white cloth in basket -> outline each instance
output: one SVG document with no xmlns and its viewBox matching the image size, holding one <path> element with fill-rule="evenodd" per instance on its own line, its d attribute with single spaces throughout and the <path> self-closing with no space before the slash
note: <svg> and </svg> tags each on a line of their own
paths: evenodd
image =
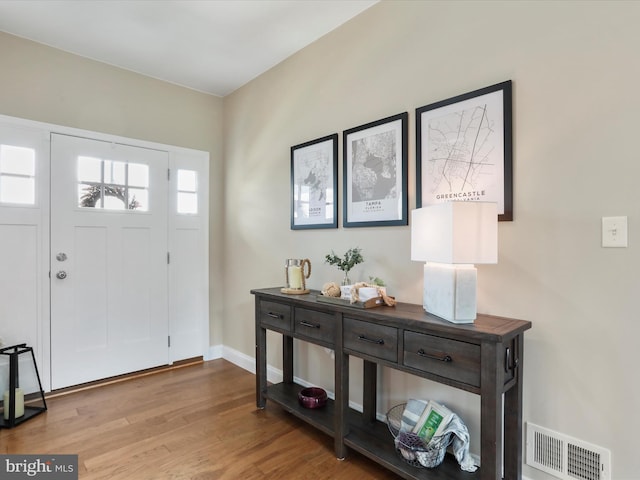
<svg viewBox="0 0 640 480">
<path fill-rule="evenodd" d="M 470 438 L 468 430 L 466 426 L 455 412 L 449 423 L 443 431 L 443 435 L 451 433 L 453 434 L 452 448 L 455 456 L 462 470 L 469 472 L 474 472 L 478 469 L 474 461 L 469 452 L 469 446 Z M 415 426 L 425 408 L 428 402 L 423 400 L 409 399 L 406 405 L 402 415 L 400 430 L 406 432 L 411 432 Z"/>
</svg>

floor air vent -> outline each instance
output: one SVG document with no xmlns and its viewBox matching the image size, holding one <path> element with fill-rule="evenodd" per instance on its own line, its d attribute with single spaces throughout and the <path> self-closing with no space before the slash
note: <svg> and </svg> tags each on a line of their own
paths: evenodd
<svg viewBox="0 0 640 480">
<path fill-rule="evenodd" d="M 610 451 L 527 422 L 526 457 L 526 464 L 543 471 L 563 480 L 611 480 L 611 466 Z"/>
</svg>

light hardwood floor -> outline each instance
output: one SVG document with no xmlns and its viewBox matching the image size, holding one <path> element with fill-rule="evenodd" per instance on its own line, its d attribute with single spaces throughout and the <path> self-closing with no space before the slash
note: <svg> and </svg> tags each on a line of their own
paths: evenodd
<svg viewBox="0 0 640 480">
<path fill-rule="evenodd" d="M 279 479 L 391 479 L 398 478 L 354 451 L 342 462 L 333 456 L 333 440 L 272 404 L 260 411 L 255 405 L 255 376 L 224 360 L 214 360 L 47 399 L 48 411 L 14 428 L 0 430 L 0 453 L 41 454 L 79 454 L 79 478 L 83 480 L 112 479 L 132 480 Z"/>
</svg>

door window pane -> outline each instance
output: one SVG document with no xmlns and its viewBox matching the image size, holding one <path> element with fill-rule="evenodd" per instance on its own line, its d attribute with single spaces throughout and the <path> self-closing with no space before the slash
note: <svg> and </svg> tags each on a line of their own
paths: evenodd
<svg viewBox="0 0 640 480">
<path fill-rule="evenodd" d="M 117 187 L 105 187 L 105 193 L 103 199 L 104 209 L 113 210 L 126 210 L 126 205 L 124 199 L 124 189 Z"/>
<path fill-rule="evenodd" d="M 179 169 L 177 173 L 177 213 L 182 214 L 194 214 L 198 213 L 197 177 L 197 171 Z"/>
<path fill-rule="evenodd" d="M 35 205 L 35 182 L 33 177 L 20 177 L 16 176 L 0 175 L 0 202 L 5 203 L 24 204 Z"/>
<path fill-rule="evenodd" d="M 35 151 L 30 148 L 7 145 L 0 145 L 0 173 L 30 176 L 35 176 Z"/>
<path fill-rule="evenodd" d="M 8 145 L 0 145 L 0 203 L 31 205 L 35 205 L 35 150 L 30 148 Z"/>
<path fill-rule="evenodd" d="M 125 185 L 126 183 L 126 168 L 127 164 L 123 162 L 114 161 L 108 160 L 104 160 L 104 182 L 112 184 Z"/>
<path fill-rule="evenodd" d="M 148 201 L 148 197 L 149 193 L 148 189 L 130 188 L 128 190 L 128 208 L 132 210 L 147 211 Z"/>
<path fill-rule="evenodd" d="M 78 166 L 78 178 L 80 181 L 93 182 L 97 183 L 102 182 L 102 160 L 98 158 L 86 157 L 79 157 Z"/>
<path fill-rule="evenodd" d="M 78 190 L 79 206 L 86 207 L 102 208 L 101 197 L 102 199 L 102 194 L 101 189 L 99 185 L 91 185 L 83 183 L 79 183 L 78 186 Z"/>
<path fill-rule="evenodd" d="M 128 177 L 128 185 L 132 186 L 141 187 L 149 187 L 149 169 L 148 165 L 142 164 L 129 164 Z"/>
<path fill-rule="evenodd" d="M 197 194 L 193 193 L 178 192 L 178 200 L 177 209 L 178 213 L 185 214 L 196 214 L 198 205 L 197 204 Z"/>
<path fill-rule="evenodd" d="M 178 170 L 177 188 L 180 191 L 196 192 L 197 180 L 197 172 L 189 170 Z"/>
</svg>

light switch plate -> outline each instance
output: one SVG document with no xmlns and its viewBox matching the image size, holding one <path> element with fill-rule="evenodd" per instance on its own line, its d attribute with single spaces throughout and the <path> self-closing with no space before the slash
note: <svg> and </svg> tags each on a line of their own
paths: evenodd
<svg viewBox="0 0 640 480">
<path fill-rule="evenodd" d="M 615 217 L 602 217 L 602 247 L 612 248 L 626 248 L 628 245 L 627 220 L 627 216 L 619 216 Z"/>
</svg>

